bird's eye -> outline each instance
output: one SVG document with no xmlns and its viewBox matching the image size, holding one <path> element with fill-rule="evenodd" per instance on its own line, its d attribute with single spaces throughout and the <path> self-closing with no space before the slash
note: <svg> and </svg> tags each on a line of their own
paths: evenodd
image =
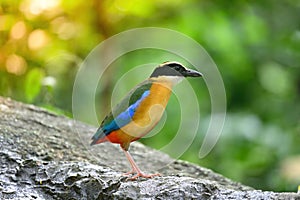
<svg viewBox="0 0 300 200">
<path fill-rule="evenodd" d="M 180 72 L 184 71 L 184 68 L 181 66 L 177 64 L 173 63 L 169 64 L 169 67 L 178 72 Z"/>
<path fill-rule="evenodd" d="M 181 66 L 177 66 L 176 65 L 175 70 L 180 72 L 184 70 L 183 69 Z"/>
<path fill-rule="evenodd" d="M 174 70 L 179 71 L 180 70 L 180 66 L 177 65 L 173 67 Z"/>
</svg>

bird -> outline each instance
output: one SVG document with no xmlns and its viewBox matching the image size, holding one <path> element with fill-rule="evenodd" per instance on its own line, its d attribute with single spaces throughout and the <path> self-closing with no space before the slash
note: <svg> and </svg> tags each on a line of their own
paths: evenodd
<svg viewBox="0 0 300 200">
<path fill-rule="evenodd" d="M 160 120 L 167 105 L 170 96 L 172 92 L 172 88 L 186 77 L 201 77 L 203 74 L 198 71 L 186 68 L 183 64 L 175 61 L 167 61 L 157 66 L 152 73 L 149 78 L 139 84 L 129 91 L 127 95 L 115 106 L 113 107 L 111 112 L 104 118 L 100 126 L 92 137 L 92 141 L 90 145 L 94 145 L 105 142 L 109 142 L 119 144 L 130 164 L 132 169 L 124 175 L 133 174 L 130 180 L 134 180 L 140 177 L 146 178 L 150 178 L 161 175 L 159 174 L 146 174 L 140 170 L 128 150 L 131 142 L 133 142 L 144 136 L 151 131 Z"/>
</svg>

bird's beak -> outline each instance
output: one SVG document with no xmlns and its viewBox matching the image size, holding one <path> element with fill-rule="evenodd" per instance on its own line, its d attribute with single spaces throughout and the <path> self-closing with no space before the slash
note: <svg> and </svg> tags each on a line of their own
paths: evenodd
<svg viewBox="0 0 300 200">
<path fill-rule="evenodd" d="M 186 70 L 183 75 L 186 77 L 201 77 L 202 75 L 203 74 L 195 70 L 190 69 L 186 69 Z"/>
</svg>

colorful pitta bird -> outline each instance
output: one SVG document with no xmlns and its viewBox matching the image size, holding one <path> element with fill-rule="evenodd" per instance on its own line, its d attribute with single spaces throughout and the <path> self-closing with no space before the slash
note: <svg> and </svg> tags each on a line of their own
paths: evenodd
<svg viewBox="0 0 300 200">
<path fill-rule="evenodd" d="M 162 116 L 172 91 L 172 87 L 178 83 L 186 77 L 199 77 L 203 75 L 200 72 L 186 68 L 181 64 L 177 62 L 164 62 L 154 69 L 154 70 L 150 77 L 132 89 L 112 110 L 104 119 L 97 131 L 92 138 L 91 146 L 97 144 L 104 142 L 119 143 L 126 156 L 131 166 L 132 170 L 125 174 L 137 174 L 131 178 L 133 180 L 139 177 L 151 178 L 160 174 L 144 174 L 139 168 L 128 151 L 131 142 L 135 141 L 142 137 L 151 131 L 159 121 Z"/>
</svg>

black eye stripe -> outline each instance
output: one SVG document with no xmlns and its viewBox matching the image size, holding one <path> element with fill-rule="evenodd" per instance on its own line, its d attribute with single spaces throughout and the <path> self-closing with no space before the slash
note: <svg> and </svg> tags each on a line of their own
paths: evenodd
<svg viewBox="0 0 300 200">
<path fill-rule="evenodd" d="M 167 76 L 184 76 L 184 74 L 186 70 L 183 66 L 177 63 L 165 63 L 163 66 L 157 67 L 151 75 L 150 77 Z"/>
<path fill-rule="evenodd" d="M 181 72 L 185 70 L 184 67 L 181 66 L 181 65 L 174 63 L 167 65 L 171 68 L 172 68 L 177 71 Z"/>
</svg>

